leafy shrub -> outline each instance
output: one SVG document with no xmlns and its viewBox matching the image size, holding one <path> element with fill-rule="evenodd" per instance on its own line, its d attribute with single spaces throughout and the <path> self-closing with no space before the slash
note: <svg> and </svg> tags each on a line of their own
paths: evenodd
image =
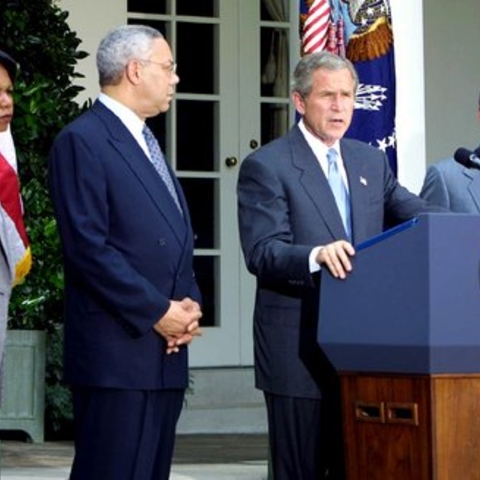
<svg viewBox="0 0 480 480">
<path fill-rule="evenodd" d="M 0 48 L 11 54 L 21 66 L 15 85 L 15 114 L 12 123 L 12 130 L 16 146 L 25 212 L 25 221 L 33 255 L 33 268 L 24 283 L 14 289 L 10 305 L 9 328 L 24 329 L 41 329 L 47 332 L 46 401 L 46 415 L 45 428 L 47 437 L 69 429 L 72 417 L 70 393 L 61 383 L 62 355 L 62 313 L 63 273 L 61 259 L 60 243 L 48 191 L 47 178 L 48 154 L 54 139 L 61 128 L 78 116 L 87 105 L 79 106 L 75 100 L 81 88 L 72 84 L 81 75 L 75 72 L 77 61 L 87 56 L 79 48 L 81 41 L 67 24 L 68 13 L 63 11 L 51 0 L 3 0 L 0 4 Z"/>
</svg>

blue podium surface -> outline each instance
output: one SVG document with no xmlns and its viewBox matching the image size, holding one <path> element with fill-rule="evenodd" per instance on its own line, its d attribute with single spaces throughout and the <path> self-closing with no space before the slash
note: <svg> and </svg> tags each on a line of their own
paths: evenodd
<svg viewBox="0 0 480 480">
<path fill-rule="evenodd" d="M 465 214 L 422 214 L 416 219 L 357 246 L 357 253 L 353 260 L 353 272 L 344 280 L 335 279 L 326 271 L 322 272 L 318 334 L 318 343 L 338 371 L 353 372 L 429 374 L 454 373 L 480 373 L 480 216 Z"/>
</svg>

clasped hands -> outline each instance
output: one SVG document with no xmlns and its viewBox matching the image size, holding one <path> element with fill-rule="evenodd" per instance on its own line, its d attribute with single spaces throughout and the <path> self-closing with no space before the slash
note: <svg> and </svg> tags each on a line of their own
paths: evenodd
<svg viewBox="0 0 480 480">
<path fill-rule="evenodd" d="M 335 278 L 345 279 L 348 273 L 352 272 L 352 266 L 351 257 L 355 256 L 355 251 L 352 245 L 348 242 L 344 240 L 339 240 L 321 247 L 317 255 L 316 260 L 319 265 L 327 267 L 328 269 Z"/>
<path fill-rule="evenodd" d="M 167 343 L 167 354 L 178 353 L 180 346 L 190 344 L 195 336 L 200 336 L 202 332 L 199 325 L 199 321 L 202 316 L 200 305 L 191 299 L 187 297 L 180 301 L 171 300 L 169 308 L 165 314 L 154 326 L 154 330 L 166 339 Z"/>
</svg>

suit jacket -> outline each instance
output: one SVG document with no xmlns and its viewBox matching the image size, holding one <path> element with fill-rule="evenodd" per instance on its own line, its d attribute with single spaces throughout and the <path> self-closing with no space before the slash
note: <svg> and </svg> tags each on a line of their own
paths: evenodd
<svg viewBox="0 0 480 480">
<path fill-rule="evenodd" d="M 474 169 L 469 169 L 456 162 L 453 158 L 449 158 L 432 165 L 428 168 L 420 196 L 431 203 L 444 207 L 454 212 L 476 214 L 480 214 L 480 170 Z"/>
<path fill-rule="evenodd" d="M 50 187 L 63 248 L 65 279 L 65 380 L 71 384 L 134 389 L 184 388 L 188 384 L 187 349 L 182 347 L 179 354 L 165 355 L 166 341 L 151 328 L 168 310 L 170 299 L 181 299 L 187 296 L 199 301 L 199 293 L 192 268 L 193 254 L 193 238 L 187 206 L 179 184 L 174 180 L 184 213 L 182 217 L 166 187 L 139 145 L 120 120 L 98 100 L 92 108 L 64 129 L 55 140 L 51 153 L 49 173 Z"/>
<path fill-rule="evenodd" d="M 307 398 L 319 398 L 324 384 L 330 376 L 332 369 L 316 342 L 318 311 L 318 283 L 309 270 L 309 255 L 313 247 L 347 237 L 327 179 L 301 131 L 295 126 L 288 134 L 259 149 L 246 158 L 241 167 L 238 186 L 239 225 L 242 246 L 248 270 L 258 278 L 254 315 L 254 338 L 256 385 L 259 389 L 275 394 Z M 339 144 L 347 173 L 350 189 L 353 237 L 356 244 L 382 232 L 387 214 L 390 221 L 400 223 L 427 209 L 424 201 L 409 192 L 398 184 L 383 153 L 376 149 L 358 141 L 344 139 Z"/>
</svg>

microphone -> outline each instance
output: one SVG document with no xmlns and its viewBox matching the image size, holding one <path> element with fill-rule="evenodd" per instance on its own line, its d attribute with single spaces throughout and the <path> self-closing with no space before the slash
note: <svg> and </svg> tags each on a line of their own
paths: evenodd
<svg viewBox="0 0 480 480">
<path fill-rule="evenodd" d="M 454 156 L 454 160 L 458 163 L 466 167 L 467 168 L 471 168 L 480 169 L 480 147 L 473 152 L 465 148 L 459 148 L 455 151 Z"/>
</svg>

